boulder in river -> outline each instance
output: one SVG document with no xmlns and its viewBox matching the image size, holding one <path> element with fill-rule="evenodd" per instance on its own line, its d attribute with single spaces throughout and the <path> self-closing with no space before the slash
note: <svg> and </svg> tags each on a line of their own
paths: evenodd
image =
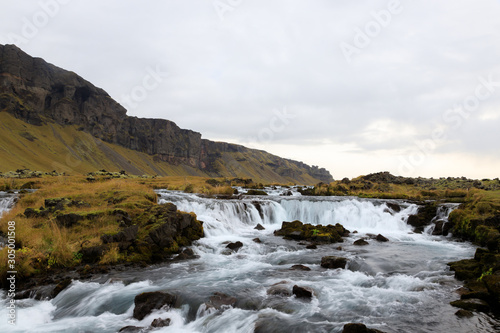
<svg viewBox="0 0 500 333">
<path fill-rule="evenodd" d="M 267 294 L 270 295 L 281 296 L 288 297 L 292 295 L 292 293 L 290 289 L 287 285 L 288 281 L 283 281 L 273 285 L 267 290 Z"/>
<path fill-rule="evenodd" d="M 254 229 L 259 230 L 265 230 L 265 226 L 264 228 L 260 223 L 258 224 L 257 225 Z"/>
<path fill-rule="evenodd" d="M 385 333 L 383 332 L 375 329 L 371 329 L 367 327 L 364 324 L 360 323 L 347 323 L 349 324 L 345 324 L 342 333 Z"/>
<path fill-rule="evenodd" d="M 425 227 L 425 226 L 429 225 L 437 214 L 437 206 L 436 202 L 428 202 L 421 206 L 418 210 L 417 214 L 411 215 L 408 217 L 407 224 L 413 226 L 415 232 L 422 233 Z"/>
<path fill-rule="evenodd" d="M 122 328 L 117 332 L 122 333 L 139 333 L 144 331 L 142 330 L 146 329 L 144 327 L 132 326 L 126 326 Z"/>
<path fill-rule="evenodd" d="M 305 224 L 297 220 L 292 222 L 283 222 L 281 229 L 275 231 L 273 235 L 280 236 L 284 236 L 285 239 L 291 239 L 300 241 L 305 240 L 321 244 L 340 242 L 343 241 L 342 237 L 348 235 L 350 231 L 346 230 L 341 224 L 322 226 L 324 225 L 317 225 Z"/>
<path fill-rule="evenodd" d="M 378 234 L 375 238 L 377 241 L 382 242 L 387 242 L 390 240 L 384 236 L 380 234 Z"/>
<path fill-rule="evenodd" d="M 358 246 L 362 246 L 369 245 L 369 243 L 365 240 L 361 238 L 361 239 L 356 240 L 353 244 Z"/>
<path fill-rule="evenodd" d="M 291 270 L 296 270 L 307 271 L 311 271 L 311 268 L 308 267 L 300 264 L 295 264 L 297 265 L 293 265 L 290 269 Z"/>
<path fill-rule="evenodd" d="M 218 310 L 234 306 L 237 300 L 236 298 L 220 292 L 215 292 L 209 299 L 209 300 L 206 304 L 207 308 L 214 308 Z"/>
<path fill-rule="evenodd" d="M 294 285 L 292 291 L 294 295 L 298 298 L 302 298 L 311 299 L 313 295 L 313 291 L 311 288 L 298 286 L 299 285 Z"/>
<path fill-rule="evenodd" d="M 237 252 L 242 246 L 243 248 L 243 243 L 239 241 L 235 242 L 232 242 L 228 244 L 227 244 L 226 248 L 230 249 L 231 250 Z"/>
<path fill-rule="evenodd" d="M 473 317 L 473 313 L 470 311 L 462 309 L 459 309 L 455 314 L 457 317 L 462 318 L 469 318 Z"/>
<path fill-rule="evenodd" d="M 321 266 L 328 269 L 336 269 L 338 268 L 345 269 L 345 268 L 347 264 L 347 259 L 342 257 L 332 256 L 326 256 L 321 258 Z"/>
<path fill-rule="evenodd" d="M 155 318 L 151 324 L 151 327 L 156 328 L 169 326 L 171 322 L 171 319 L 169 318 L 164 319 L 158 318 Z"/>
<path fill-rule="evenodd" d="M 486 301 L 479 299 L 471 298 L 469 299 L 463 299 L 451 302 L 450 303 L 451 305 L 465 310 L 471 311 L 475 311 L 486 312 L 490 310 L 489 305 Z"/>
<path fill-rule="evenodd" d="M 135 306 L 133 313 L 133 317 L 138 320 L 142 320 L 154 310 L 163 308 L 167 308 L 174 307 L 177 300 L 177 296 L 164 292 L 156 291 L 158 292 L 148 292 L 142 293 L 136 296 L 134 300 Z"/>
</svg>

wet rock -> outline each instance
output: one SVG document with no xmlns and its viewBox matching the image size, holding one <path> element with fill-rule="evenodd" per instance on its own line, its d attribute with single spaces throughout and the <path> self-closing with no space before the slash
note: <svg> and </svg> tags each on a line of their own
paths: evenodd
<svg viewBox="0 0 500 333">
<path fill-rule="evenodd" d="M 294 285 L 292 291 L 294 295 L 298 298 L 302 298 L 311 299 L 313 295 L 313 291 L 311 288 L 305 287 L 301 287 L 297 285 Z"/>
<path fill-rule="evenodd" d="M 263 195 L 267 196 L 268 195 L 265 191 L 252 189 L 247 191 L 246 195 Z"/>
<path fill-rule="evenodd" d="M 455 277 L 460 280 L 470 280 L 475 279 L 481 275 L 481 266 L 479 262 L 473 259 L 466 259 L 458 261 L 447 264 L 450 266 L 450 270 L 455 272 Z"/>
<path fill-rule="evenodd" d="M 439 220 L 435 222 L 435 224 L 434 229 L 432 233 L 434 235 L 440 235 L 447 236 L 452 228 L 453 227 L 453 223 L 442 220 Z"/>
<path fill-rule="evenodd" d="M 191 248 L 187 248 L 183 250 L 181 250 L 183 251 L 173 258 L 173 261 L 177 261 L 195 259 L 199 257 L 200 256 L 197 256 Z"/>
<path fill-rule="evenodd" d="M 480 299 L 469 298 L 471 299 L 459 300 L 451 302 L 450 303 L 451 305 L 465 310 L 472 311 L 486 312 L 489 311 L 489 307 L 488 303 Z"/>
<path fill-rule="evenodd" d="M 130 326 L 126 326 L 122 328 L 117 332 L 124 333 L 139 333 L 144 331 L 142 330 L 146 329 L 144 327 Z"/>
<path fill-rule="evenodd" d="M 174 253 L 179 253 L 179 247 L 186 246 L 190 246 L 194 240 L 200 239 L 204 234 L 202 222 L 197 220 L 196 215 L 192 213 L 179 212 L 174 204 L 169 203 L 153 206 L 137 219 L 145 221 L 145 225 L 153 225 L 152 229 L 149 233 L 145 240 L 150 246 L 153 253 L 161 256 L 157 259 L 163 259 L 162 254 L 168 255 Z"/>
<path fill-rule="evenodd" d="M 342 257 L 332 256 L 326 256 L 321 258 L 321 267 L 323 267 L 329 269 L 336 269 L 338 268 L 345 269 L 345 268 L 347 264 L 347 259 Z"/>
<path fill-rule="evenodd" d="M 310 244 L 306 246 L 306 249 L 317 249 L 317 245 L 315 244 Z"/>
<path fill-rule="evenodd" d="M 261 238 L 255 238 L 251 240 L 255 242 L 255 243 L 259 243 L 259 244 L 263 242 L 259 239 Z"/>
<path fill-rule="evenodd" d="M 424 231 L 425 226 L 429 225 L 437 214 L 437 204 L 434 202 L 428 202 L 419 208 L 417 214 L 411 215 L 408 217 L 407 224 L 408 224 L 414 227 L 414 232 L 420 233 Z"/>
<path fill-rule="evenodd" d="M 169 318 L 164 319 L 158 318 L 156 320 L 155 318 L 151 324 L 151 328 L 152 327 L 156 328 L 169 326 L 171 322 L 171 319 Z"/>
<path fill-rule="evenodd" d="M 261 224 L 259 224 L 253 229 L 260 230 L 265 230 L 265 226 L 264 228 Z"/>
<path fill-rule="evenodd" d="M 61 292 L 65 289 L 72 283 L 72 279 L 71 278 L 67 278 L 60 282 L 59 282 L 53 290 L 50 296 L 50 298 L 54 298 Z"/>
<path fill-rule="evenodd" d="M 209 300 L 206 304 L 208 309 L 209 306 L 218 310 L 234 306 L 237 300 L 236 298 L 223 293 L 217 292 L 215 292 L 209 299 Z"/>
<path fill-rule="evenodd" d="M 378 234 L 375 238 L 377 241 L 382 242 L 387 242 L 390 240 L 384 236 L 380 234 Z"/>
<path fill-rule="evenodd" d="M 281 296 L 288 297 L 292 295 L 292 293 L 290 289 L 287 285 L 288 281 L 282 281 L 273 285 L 267 290 L 267 294 L 270 295 Z"/>
<path fill-rule="evenodd" d="M 320 225 L 303 224 L 301 221 L 296 220 L 292 222 L 283 222 L 281 229 L 275 231 L 273 235 L 280 236 L 284 236 L 285 239 L 291 239 L 299 241 L 307 240 L 308 241 L 318 243 L 330 243 L 341 242 L 343 241 L 342 237 L 347 235 L 350 233 L 343 226 L 337 223 L 335 226 L 331 225 L 326 226 Z"/>
<path fill-rule="evenodd" d="M 138 320 L 142 320 L 154 310 L 155 310 L 167 307 L 167 308 L 174 307 L 177 299 L 177 297 L 168 293 L 164 292 L 146 292 L 136 296 L 134 300 L 135 308 L 134 307 L 133 317 Z"/>
<path fill-rule="evenodd" d="M 457 317 L 462 318 L 469 318 L 473 317 L 473 313 L 470 311 L 462 309 L 459 309 L 455 314 Z"/>
<path fill-rule="evenodd" d="M 392 210 L 393 212 L 397 212 L 396 213 L 401 211 L 401 209 L 400 205 L 393 203 L 387 202 L 386 204 L 388 208 Z"/>
<path fill-rule="evenodd" d="M 362 246 L 369 245 L 369 244 L 366 240 L 362 239 L 360 239 L 356 240 L 353 244 L 358 246 Z"/>
<path fill-rule="evenodd" d="M 239 241 L 232 243 L 227 244 L 226 248 L 227 248 L 235 252 L 237 252 L 242 246 L 243 248 L 243 243 Z"/>
<path fill-rule="evenodd" d="M 311 271 L 311 268 L 308 267 L 304 265 L 298 264 L 294 265 L 289 269 L 292 270 L 296 270 L 307 271 Z"/>
<path fill-rule="evenodd" d="M 363 324 L 359 323 L 350 323 L 344 325 L 342 333 L 384 333 L 384 332 L 374 329 L 370 329 Z"/>
</svg>

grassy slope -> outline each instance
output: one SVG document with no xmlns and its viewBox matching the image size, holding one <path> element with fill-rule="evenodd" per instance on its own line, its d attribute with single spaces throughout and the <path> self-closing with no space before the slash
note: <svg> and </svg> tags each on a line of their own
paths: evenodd
<svg viewBox="0 0 500 333">
<path fill-rule="evenodd" d="M 131 174 L 139 175 L 184 176 L 195 176 L 206 177 L 211 176 L 201 170 L 184 165 L 174 165 L 160 161 L 155 161 L 153 156 L 102 141 L 93 137 L 89 134 L 78 130 L 75 126 L 62 126 L 51 123 L 41 126 L 31 125 L 15 118 L 7 112 L 0 112 L 0 171 L 24 169 L 65 172 L 72 175 L 86 173 L 101 169 L 116 171 L 124 170 Z M 302 174 L 296 166 L 286 161 L 286 166 L 297 172 L 293 177 L 286 177 L 279 175 L 271 165 L 277 157 L 262 151 L 252 150 L 244 153 L 223 153 L 217 164 L 218 169 L 221 174 L 229 177 L 252 178 L 255 182 L 270 183 L 274 182 L 283 183 L 316 184 L 318 180 L 306 174 Z"/>
</svg>

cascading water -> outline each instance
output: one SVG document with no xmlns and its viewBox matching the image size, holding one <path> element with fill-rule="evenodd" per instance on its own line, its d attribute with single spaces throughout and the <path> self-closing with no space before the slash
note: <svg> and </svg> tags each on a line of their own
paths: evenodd
<svg viewBox="0 0 500 333">
<path fill-rule="evenodd" d="M 195 212 L 204 223 L 205 235 L 193 247 L 199 259 L 110 274 L 97 281 L 87 282 L 75 281 L 51 301 L 18 300 L 18 326 L 9 327 L 6 320 L 0 320 L 0 331 L 17 332 L 116 332 L 126 326 L 148 327 L 155 318 L 171 318 L 171 326 L 154 329 L 155 332 L 341 332 L 344 323 L 359 322 L 386 332 L 497 332 L 499 322 L 483 314 L 476 314 L 472 319 L 458 319 L 448 302 L 458 298 L 453 292 L 459 285 L 447 268 L 447 262 L 472 256 L 475 249 L 471 244 L 453 242 L 448 238 L 426 234 L 415 234 L 406 223 L 408 216 L 416 212 L 418 206 L 400 201 L 393 201 L 402 208 L 396 212 L 383 200 L 363 200 L 355 198 L 269 197 L 246 197 L 230 200 L 211 199 L 178 192 L 160 191 L 160 203 L 173 202 L 179 210 Z M 297 220 L 314 224 L 341 224 L 352 232 L 343 243 L 319 246 L 315 249 L 306 249 L 305 245 L 274 236 L 272 232 L 280 227 L 282 221 Z M 139 293 L 158 290 L 167 291 L 178 296 L 182 304 L 180 308 L 157 311 L 140 321 L 132 318 L 134 297 Z M 289 297 L 267 294 L 270 287 L 281 281 L 291 291 L 293 285 L 313 288 L 314 296 L 310 301 Z M 237 298 L 236 306 L 218 311 L 206 307 L 205 303 L 215 291 Z M 349 260 L 347 269 L 326 270 L 320 266 L 321 257 L 327 255 L 343 256 Z M 360 247 L 353 245 L 354 240 L 378 232 L 389 238 L 389 242 L 370 241 L 368 246 Z M 235 254 L 226 248 L 227 242 L 241 241 L 244 245 Z M 312 270 L 289 270 L 295 264 L 305 265 Z M 7 318 L 6 308 L 0 308 L 0 318 Z M 266 228 L 261 231 L 253 229 L 259 223 Z"/>
<path fill-rule="evenodd" d="M 13 205 L 16 199 L 16 194 L 10 193 L 8 193 L 0 191 L 0 217 L 2 216 L 4 212 L 8 211 Z"/>
</svg>

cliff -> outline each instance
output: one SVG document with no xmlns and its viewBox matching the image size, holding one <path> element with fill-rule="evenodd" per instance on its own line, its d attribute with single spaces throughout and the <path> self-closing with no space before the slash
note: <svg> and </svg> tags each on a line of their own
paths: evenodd
<svg viewBox="0 0 500 333">
<path fill-rule="evenodd" d="M 214 177 L 223 176 L 253 177 L 257 180 L 268 181 L 291 181 L 311 183 L 315 181 L 329 182 L 333 180 L 329 172 L 324 169 L 281 158 L 265 152 L 251 149 L 238 145 L 202 139 L 201 134 L 193 131 L 179 128 L 174 122 L 162 119 L 147 119 L 127 116 L 125 109 L 115 101 L 102 89 L 96 87 L 76 74 L 57 67 L 46 62 L 42 59 L 32 57 L 13 45 L 0 45 L 0 113 L 7 113 L 29 125 L 30 131 L 9 128 L 10 132 L 19 133 L 29 133 L 18 140 L 29 139 L 34 127 L 50 126 L 56 139 L 61 128 L 67 130 L 71 128 L 90 135 L 95 139 L 94 144 L 108 151 L 105 155 L 116 153 L 116 147 L 121 147 L 148 155 L 152 160 L 147 171 L 135 161 L 119 162 L 120 166 L 130 172 L 143 172 L 152 170 L 161 175 L 169 174 L 164 164 L 171 166 L 178 166 L 188 174 L 206 175 Z M 80 155 L 71 140 L 62 141 L 72 158 L 82 161 L 90 157 Z M 11 161 L 20 160 L 12 150 L 5 146 L 0 155 Z M 46 133 L 41 133 L 38 137 L 32 135 L 31 140 L 45 141 Z M 99 165 L 99 161 L 94 159 L 91 166 Z M 118 154 L 126 159 L 126 151 Z M 0 162 L 0 168 L 7 168 Z M 123 160 L 117 155 L 115 160 Z"/>
</svg>

